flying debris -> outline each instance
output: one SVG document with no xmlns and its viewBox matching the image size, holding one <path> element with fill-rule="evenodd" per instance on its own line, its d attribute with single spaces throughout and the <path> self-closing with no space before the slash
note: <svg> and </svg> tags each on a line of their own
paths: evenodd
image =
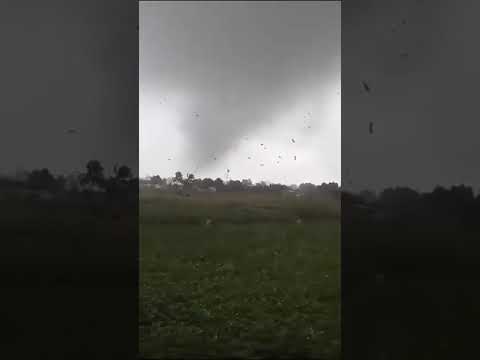
<svg viewBox="0 0 480 360">
<path fill-rule="evenodd" d="M 373 134 L 373 122 L 370 122 L 369 125 L 369 133 L 372 134 Z"/>
<path fill-rule="evenodd" d="M 264 144 L 260 144 L 260 146 L 264 146 Z"/>
<path fill-rule="evenodd" d="M 364 81 L 362 81 L 362 84 L 365 91 L 369 93 L 371 90 L 368 84 Z"/>
</svg>

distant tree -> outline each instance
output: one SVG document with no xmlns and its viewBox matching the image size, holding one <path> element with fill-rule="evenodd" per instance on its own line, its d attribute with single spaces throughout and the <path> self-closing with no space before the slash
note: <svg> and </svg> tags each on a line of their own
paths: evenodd
<svg viewBox="0 0 480 360">
<path fill-rule="evenodd" d="M 202 180 L 200 178 L 196 178 L 192 180 L 192 185 L 197 186 L 195 187 L 201 188 L 202 186 Z"/>
<path fill-rule="evenodd" d="M 463 214 L 467 211 L 473 211 L 475 204 L 475 200 L 472 188 L 462 185 L 458 186 L 453 186 L 448 190 L 438 185 L 430 194 L 425 194 L 424 197 L 425 201 L 429 204 L 430 208 L 437 213 L 443 213 L 444 215 Z"/>
<path fill-rule="evenodd" d="M 383 191 L 382 192 L 379 197 L 379 202 L 385 206 L 399 206 L 403 204 L 410 204 L 419 199 L 420 195 L 414 190 L 406 187 L 398 187 L 394 188 L 388 188 Z"/>
<path fill-rule="evenodd" d="M 244 179 L 241 181 L 244 188 L 248 188 L 252 186 L 253 185 L 251 179 Z"/>
<path fill-rule="evenodd" d="M 327 184 L 327 189 L 330 191 L 335 192 L 340 190 L 340 188 L 338 184 L 339 183 L 333 182 L 331 182 Z"/>
<path fill-rule="evenodd" d="M 316 188 L 316 187 L 314 184 L 310 183 L 301 183 L 298 190 L 303 193 L 306 194 L 310 194 L 315 192 Z"/>
<path fill-rule="evenodd" d="M 127 166 L 120 166 L 120 168 L 116 169 L 115 173 L 115 177 L 119 180 L 128 180 L 132 178 L 132 173 L 131 169 Z"/>
<path fill-rule="evenodd" d="M 378 205 L 378 209 L 385 214 L 391 214 L 388 216 L 393 216 L 397 219 L 396 221 L 406 222 L 410 221 L 414 218 L 419 219 L 418 217 L 422 214 L 428 213 L 424 208 L 420 194 L 414 190 L 407 187 L 397 187 L 393 188 L 388 188 L 382 191 L 378 197 L 376 203 Z"/>
<path fill-rule="evenodd" d="M 232 191 L 242 191 L 243 189 L 243 187 L 241 181 L 237 180 L 231 180 L 233 181 L 229 181 L 227 186 L 227 190 Z"/>
<path fill-rule="evenodd" d="M 86 184 L 95 185 L 101 187 L 105 187 L 105 179 L 103 171 L 104 170 L 101 164 L 98 160 L 90 160 L 86 166 L 87 170 L 86 174 L 82 177 L 81 182 L 84 186 Z"/>
<path fill-rule="evenodd" d="M 184 180 L 183 179 L 184 189 L 191 189 L 194 183 L 195 178 L 193 174 L 187 174 L 187 176 Z"/>
<path fill-rule="evenodd" d="M 287 189 L 287 186 L 283 185 L 279 183 L 277 184 L 270 184 L 269 186 L 269 190 L 272 191 L 276 192 L 281 191 Z"/>
<path fill-rule="evenodd" d="M 133 176 L 131 169 L 127 166 L 124 165 L 119 167 L 115 166 L 114 169 L 114 176 L 105 181 L 105 187 L 110 196 L 123 196 L 127 193 L 132 191 L 134 186 L 133 181 L 134 181 Z M 139 182 L 136 183 L 139 185 Z"/>
<path fill-rule="evenodd" d="M 218 189 L 216 190 L 223 190 L 224 187 L 224 183 L 222 179 L 221 178 L 217 178 L 214 182 L 214 186 Z"/>
<path fill-rule="evenodd" d="M 210 178 L 205 178 L 201 180 L 201 187 L 205 189 L 212 187 L 215 187 L 215 181 Z"/>
<path fill-rule="evenodd" d="M 194 174 L 188 174 L 186 181 L 189 183 L 192 183 L 195 179 L 195 178 Z"/>
<path fill-rule="evenodd" d="M 183 176 L 181 172 L 179 171 L 178 170 L 175 174 L 174 180 L 178 182 L 183 183 Z"/>
<path fill-rule="evenodd" d="M 156 175 L 152 177 L 151 178 L 150 180 L 151 184 L 157 185 L 160 185 L 164 183 L 164 180 L 158 175 Z"/>
<path fill-rule="evenodd" d="M 38 190 L 55 191 L 58 187 L 57 182 L 53 176 L 48 169 L 45 168 L 40 170 L 34 170 L 28 175 L 27 180 L 27 185 L 30 189 L 34 190 Z"/>
<path fill-rule="evenodd" d="M 262 192 L 267 191 L 268 188 L 266 182 L 264 181 L 260 181 L 262 182 L 256 183 L 253 187 L 253 191 L 258 192 Z"/>
</svg>

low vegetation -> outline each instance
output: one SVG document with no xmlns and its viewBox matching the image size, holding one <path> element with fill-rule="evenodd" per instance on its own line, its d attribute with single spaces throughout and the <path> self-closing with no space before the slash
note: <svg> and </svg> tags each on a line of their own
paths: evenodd
<svg viewBox="0 0 480 360">
<path fill-rule="evenodd" d="M 340 353 L 340 303 L 339 292 L 340 250 L 339 246 L 340 228 L 338 203 L 332 202 L 283 196 L 279 193 L 248 194 L 231 192 L 227 193 L 195 194 L 187 198 L 159 191 L 149 190 L 140 193 L 140 348 L 143 358 L 232 358 L 291 357 L 337 359 Z"/>
</svg>

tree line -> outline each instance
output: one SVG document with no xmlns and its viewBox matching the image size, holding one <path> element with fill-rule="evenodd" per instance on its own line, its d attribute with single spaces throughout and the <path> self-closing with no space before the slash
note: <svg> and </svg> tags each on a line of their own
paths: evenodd
<svg viewBox="0 0 480 360">
<path fill-rule="evenodd" d="M 104 170 L 105 170 L 100 161 L 96 160 L 91 160 L 86 163 L 85 171 L 76 175 L 72 174 L 67 176 L 62 175 L 56 176 L 51 173 L 48 168 L 37 169 L 27 172 L 23 179 L 12 179 L 4 178 L 0 179 L 0 185 L 2 189 L 10 190 L 17 189 L 23 189 L 54 194 L 65 192 L 102 192 L 113 193 L 121 191 L 125 192 L 134 191 L 138 191 L 138 179 L 134 177 L 130 168 L 124 165 L 114 167 L 112 176 L 106 177 Z"/>
<path fill-rule="evenodd" d="M 377 194 L 371 191 L 363 191 L 356 194 L 342 193 L 342 210 L 347 215 L 344 219 L 354 219 L 349 214 L 364 214 L 369 218 L 373 213 L 382 214 L 381 218 L 385 220 L 415 223 L 420 222 L 439 223 L 443 222 L 454 223 L 458 225 L 473 226 L 477 224 L 480 211 L 480 194 L 475 195 L 472 187 L 464 185 L 455 185 L 448 188 L 439 185 L 429 192 L 419 192 L 407 187 L 399 187 L 387 188 Z"/>
<path fill-rule="evenodd" d="M 184 191 L 207 190 L 213 188 L 217 191 L 235 192 L 240 191 L 263 192 L 269 192 L 295 190 L 301 193 L 306 193 L 327 192 L 331 193 L 340 191 L 339 185 L 334 182 L 317 185 L 310 183 L 304 183 L 294 187 L 278 183 L 268 183 L 264 181 L 253 183 L 251 179 L 235 180 L 224 181 L 220 178 L 213 179 L 209 178 L 196 178 L 193 173 L 185 176 L 178 170 L 172 178 L 163 178 L 158 175 L 153 176 L 146 180 L 141 178 L 140 184 L 146 186 L 157 186 L 165 188 L 176 189 L 181 187 Z"/>
</svg>

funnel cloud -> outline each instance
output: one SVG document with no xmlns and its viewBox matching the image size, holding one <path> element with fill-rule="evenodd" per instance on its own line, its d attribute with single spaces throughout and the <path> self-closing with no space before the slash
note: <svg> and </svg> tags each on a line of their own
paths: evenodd
<svg viewBox="0 0 480 360">
<path fill-rule="evenodd" d="M 140 2 L 140 176 L 151 175 L 171 176 L 176 171 L 191 172 L 200 177 L 224 177 L 228 168 L 230 179 L 250 178 L 255 181 L 280 181 L 285 183 L 340 181 L 340 2 Z"/>
</svg>

